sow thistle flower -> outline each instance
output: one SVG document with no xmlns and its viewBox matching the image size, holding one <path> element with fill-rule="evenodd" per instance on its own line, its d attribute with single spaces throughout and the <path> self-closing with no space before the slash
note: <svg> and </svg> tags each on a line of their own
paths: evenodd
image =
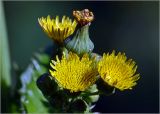
<svg viewBox="0 0 160 114">
<path fill-rule="evenodd" d="M 77 23 L 74 19 L 73 23 L 72 20 L 68 17 L 64 16 L 63 15 L 62 20 L 63 21 L 59 22 L 59 16 L 56 16 L 56 18 L 51 19 L 50 16 L 47 16 L 47 18 L 41 17 L 43 18 L 38 19 L 40 25 L 43 29 L 46 34 L 56 42 L 60 44 L 63 43 L 64 40 L 74 32 L 76 27 Z"/>
<path fill-rule="evenodd" d="M 63 55 L 61 61 L 58 57 L 57 55 L 56 59 L 57 59 L 56 61 L 52 60 L 50 64 L 53 69 L 54 70 L 50 70 L 51 75 L 56 79 L 60 86 L 61 86 L 66 89 L 70 90 L 72 92 L 84 91 L 85 90 L 90 86 L 94 84 L 97 78 L 96 79 L 97 73 L 98 73 L 93 59 L 90 59 L 88 54 L 84 54 L 81 59 L 77 54 L 71 52 L 66 56 L 65 54 Z"/>
<path fill-rule="evenodd" d="M 102 79 L 111 86 L 115 87 L 121 90 L 129 89 L 133 89 L 131 88 L 136 85 L 136 82 L 139 78 L 139 74 L 135 74 L 137 67 L 136 63 L 131 59 L 127 60 L 127 58 L 124 53 L 119 52 L 118 55 L 115 55 L 115 51 L 114 50 L 111 54 L 107 53 L 107 56 L 104 52 L 103 57 L 98 64 L 98 71 Z"/>
</svg>

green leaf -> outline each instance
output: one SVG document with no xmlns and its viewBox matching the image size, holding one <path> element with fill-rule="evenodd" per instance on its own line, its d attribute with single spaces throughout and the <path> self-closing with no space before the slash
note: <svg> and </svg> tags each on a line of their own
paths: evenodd
<svg viewBox="0 0 160 114">
<path fill-rule="evenodd" d="M 35 53 L 35 56 L 41 64 L 43 64 L 48 65 L 50 61 L 50 56 L 44 53 Z"/>
<path fill-rule="evenodd" d="M 48 68 L 45 66 L 39 63 L 36 59 L 32 59 L 32 63 L 34 67 L 34 69 L 33 74 L 36 75 L 32 77 L 35 78 L 37 79 L 40 75 L 41 75 L 47 72 L 48 72 Z"/>
<path fill-rule="evenodd" d="M 46 100 L 39 89 L 38 88 L 36 84 L 36 81 L 39 76 L 37 75 L 39 75 L 39 71 L 35 69 L 34 68 L 32 64 L 30 65 L 29 65 L 25 72 L 21 75 L 21 79 L 22 87 L 20 90 L 21 96 L 21 101 L 23 105 L 24 109 L 26 109 L 26 112 L 31 113 L 45 113 L 49 112 L 50 109 L 51 108 L 45 105 Z M 37 64 L 39 64 L 38 62 Z"/>
<path fill-rule="evenodd" d="M 42 103 L 46 101 L 42 94 L 38 89 L 35 82 L 33 80 L 28 86 L 28 88 L 25 96 L 26 98 L 25 102 L 24 103 L 25 107 L 27 110 L 27 112 L 32 113 L 36 112 L 37 113 L 47 113 L 49 109 L 48 107 L 45 107 L 44 103 Z"/>
</svg>

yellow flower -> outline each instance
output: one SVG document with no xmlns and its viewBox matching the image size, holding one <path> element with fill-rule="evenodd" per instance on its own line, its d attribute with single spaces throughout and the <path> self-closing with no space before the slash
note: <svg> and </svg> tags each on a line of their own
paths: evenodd
<svg viewBox="0 0 160 114">
<path fill-rule="evenodd" d="M 120 53 L 119 51 L 118 55 L 115 55 L 115 51 L 113 51 L 110 55 L 107 52 L 107 56 L 104 52 L 103 57 L 98 64 L 98 71 L 101 76 L 102 79 L 111 86 L 115 87 L 121 90 L 128 89 L 132 89 L 132 87 L 136 85 L 136 82 L 139 78 L 140 77 L 139 74 L 135 74 L 137 67 L 136 63 L 131 59 L 127 60 L 127 56 L 126 58 L 125 53 Z"/>
<path fill-rule="evenodd" d="M 56 79 L 60 86 L 61 86 L 66 89 L 68 89 L 72 92 L 84 91 L 86 89 L 90 86 L 94 84 L 96 80 L 97 73 L 98 73 L 95 65 L 93 61 L 93 59 L 90 59 L 88 54 L 84 54 L 82 58 L 81 58 L 76 54 L 71 52 L 67 55 L 69 56 L 63 55 L 61 60 L 60 61 L 57 55 L 56 61 L 51 60 L 53 61 L 50 64 L 53 69 L 54 70 L 50 70 L 50 74 Z"/>
<path fill-rule="evenodd" d="M 75 29 L 77 24 L 75 20 L 72 23 L 72 20 L 67 17 L 63 16 L 62 20 L 63 21 L 59 22 L 59 16 L 56 16 L 56 19 L 51 19 L 50 16 L 47 16 L 47 18 L 41 17 L 43 18 L 38 19 L 40 25 L 43 29 L 45 33 L 46 32 L 50 38 L 52 38 L 55 42 L 59 43 L 63 43 L 64 40 L 73 33 Z"/>
</svg>

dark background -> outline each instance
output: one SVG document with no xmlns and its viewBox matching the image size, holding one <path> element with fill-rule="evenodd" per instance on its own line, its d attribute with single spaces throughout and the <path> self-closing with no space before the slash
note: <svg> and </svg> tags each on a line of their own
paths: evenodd
<svg viewBox="0 0 160 114">
<path fill-rule="evenodd" d="M 123 112 L 141 112 L 145 113 L 150 112 L 159 112 L 159 54 L 159 43 L 159 4 L 157 0 L 157 2 L 149 1 L 147 2 L 143 1 L 139 2 L 137 1 L 131 2 L 127 1 L 119 2 L 111 2 L 107 1 L 101 2 L 58 2 L 50 1 L 46 2 L 40 1 L 34 2 L 6 1 L 4 2 L 6 20 L 7 24 L 12 64 L 15 60 L 22 68 L 26 68 L 29 63 L 33 53 L 53 43 L 44 33 L 40 27 L 37 20 L 39 16 L 40 17 L 50 15 L 55 17 L 55 15 L 66 15 L 72 18 L 72 10 L 81 10 L 87 8 L 94 12 L 95 18 L 90 27 L 90 36 L 95 45 L 94 52 L 101 54 L 104 52 L 110 52 L 114 49 L 117 51 L 121 51 L 126 53 L 127 57 L 132 58 L 137 62 L 138 66 L 138 72 L 142 75 L 137 85 L 132 91 L 128 90 L 123 92 L 117 91 L 115 95 L 107 97 L 103 96 L 102 95 L 93 111 L 100 112 L 116 112 L 114 113 Z"/>
</svg>

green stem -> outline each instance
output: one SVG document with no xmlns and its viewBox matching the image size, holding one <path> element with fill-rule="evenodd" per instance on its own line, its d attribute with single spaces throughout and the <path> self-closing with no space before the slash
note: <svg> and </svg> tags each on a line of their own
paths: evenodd
<svg viewBox="0 0 160 114">
<path fill-rule="evenodd" d="M 89 93 L 90 96 L 95 95 L 102 95 L 109 96 L 114 94 L 115 93 L 115 89 L 114 87 L 113 91 L 107 94 L 102 91 L 98 91 L 91 93 Z"/>
<path fill-rule="evenodd" d="M 90 96 L 95 95 L 99 95 L 104 93 L 101 91 L 95 91 L 97 92 L 89 93 Z"/>
</svg>

